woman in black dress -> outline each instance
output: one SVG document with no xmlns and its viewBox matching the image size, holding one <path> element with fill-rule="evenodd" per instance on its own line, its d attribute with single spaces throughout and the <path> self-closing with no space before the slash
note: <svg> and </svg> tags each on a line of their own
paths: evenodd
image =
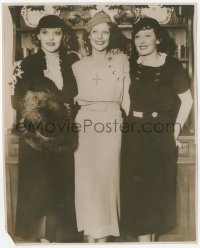
<svg viewBox="0 0 200 248">
<path fill-rule="evenodd" d="M 14 72 L 14 79 L 12 87 L 12 102 L 13 108 L 17 110 L 17 118 L 16 131 L 19 136 L 18 191 L 15 232 L 15 235 L 25 240 L 33 241 L 45 239 L 52 241 L 57 241 L 61 242 L 73 240 L 76 236 L 76 223 L 74 203 L 74 160 L 73 151 L 77 145 L 74 137 L 69 138 L 64 126 L 73 115 L 73 99 L 77 92 L 76 83 L 72 72 L 71 65 L 80 59 L 76 53 L 69 53 L 65 47 L 65 42 L 69 46 L 78 44 L 71 30 L 60 17 L 52 15 L 41 18 L 35 31 L 36 43 L 39 47 L 39 52 L 33 55 L 27 57 L 21 61 L 17 62 Z"/>
<path fill-rule="evenodd" d="M 128 121 L 130 127 L 129 132 L 124 133 L 123 155 L 121 180 L 122 184 L 122 225 L 125 232 L 137 236 L 139 241 L 148 242 L 155 240 L 155 236 L 173 229 L 176 225 L 176 187 L 177 165 L 177 146 L 181 145 L 178 139 L 180 131 L 188 117 L 192 104 L 192 99 L 189 87 L 189 77 L 178 60 L 169 56 L 165 53 L 169 47 L 169 40 L 157 21 L 151 18 L 143 18 L 134 26 L 133 35 L 133 45 L 137 52 L 130 58 L 131 84 L 129 91 L 131 103 Z"/>
</svg>

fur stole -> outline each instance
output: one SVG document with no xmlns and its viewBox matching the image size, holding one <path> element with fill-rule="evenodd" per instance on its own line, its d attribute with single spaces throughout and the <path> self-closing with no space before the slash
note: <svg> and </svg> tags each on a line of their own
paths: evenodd
<svg viewBox="0 0 200 248">
<path fill-rule="evenodd" d="M 32 80 L 29 84 L 30 87 L 21 101 L 19 110 L 22 118 L 20 123 L 24 128 L 24 132 L 20 132 L 21 135 L 30 146 L 37 150 L 44 152 L 58 153 L 63 152 L 72 152 L 76 150 L 78 145 L 78 131 L 71 117 L 70 108 L 65 105 L 61 99 L 61 91 L 58 90 L 53 81 L 47 78 L 43 77 Z"/>
</svg>

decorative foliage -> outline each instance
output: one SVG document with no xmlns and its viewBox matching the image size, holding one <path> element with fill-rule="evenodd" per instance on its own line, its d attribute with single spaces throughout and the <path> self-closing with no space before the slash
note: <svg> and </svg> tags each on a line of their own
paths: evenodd
<svg viewBox="0 0 200 248">
<path fill-rule="evenodd" d="M 135 7 L 137 8 L 134 10 L 138 12 L 134 12 L 138 15 L 138 19 L 142 18 L 143 17 L 150 17 L 155 19 L 161 24 L 166 24 L 170 21 L 172 12 L 174 11 L 174 7 L 170 6 L 158 5 L 153 4 L 155 5 L 136 5 Z"/>
<path fill-rule="evenodd" d="M 27 26 L 32 27 L 30 28 L 35 28 L 38 24 L 39 21 L 43 16 L 51 14 L 59 16 L 61 11 L 53 7 L 55 6 L 45 5 L 47 6 L 40 6 L 30 7 L 24 6 L 21 10 L 21 14 L 24 19 L 25 22 Z"/>
<path fill-rule="evenodd" d="M 96 5 L 86 5 L 82 8 L 83 10 L 84 11 L 92 10 L 92 9 L 96 10 Z"/>
<path fill-rule="evenodd" d="M 122 5 L 107 5 L 108 7 L 108 9 L 113 10 L 118 9 L 119 10 L 123 10 L 124 9 Z"/>
<path fill-rule="evenodd" d="M 14 95 L 15 87 L 18 81 L 18 80 L 22 78 L 22 74 L 25 72 L 22 71 L 21 64 L 22 61 L 21 60 L 19 61 L 14 62 L 13 80 L 9 84 L 10 95 Z"/>
<path fill-rule="evenodd" d="M 55 4 L 54 8 L 57 10 L 64 11 L 72 11 L 73 10 L 73 6 L 69 5 L 63 6 L 58 5 L 56 6 Z"/>
<path fill-rule="evenodd" d="M 120 24 L 126 22 L 124 23 L 129 23 L 131 24 L 136 23 L 138 19 L 138 15 L 136 13 L 129 9 L 124 9 L 114 16 L 114 19 L 117 24 Z"/>
<path fill-rule="evenodd" d="M 103 11 L 108 14 L 109 14 L 113 22 L 115 22 L 118 24 L 124 23 L 129 23 L 133 24 L 137 22 L 141 17 L 150 17 L 154 18 L 160 22 L 158 23 L 164 24 L 168 23 L 171 17 L 171 15 L 174 9 L 174 5 L 134 5 L 128 6 L 124 5 L 110 5 L 87 5 L 83 6 L 75 5 L 50 5 L 40 6 L 42 5 L 34 6 L 24 6 L 21 13 L 24 18 L 26 24 L 31 27 L 36 27 L 38 22 L 41 17 L 45 15 L 50 14 L 60 15 L 65 17 L 68 25 L 73 26 L 78 24 L 84 26 L 89 20 L 92 16 L 98 12 Z"/>
<path fill-rule="evenodd" d="M 40 10 L 44 11 L 44 6 L 37 5 L 35 6 L 26 6 L 27 9 L 31 9 L 29 10 L 35 11 L 39 10 L 40 12 Z"/>
</svg>

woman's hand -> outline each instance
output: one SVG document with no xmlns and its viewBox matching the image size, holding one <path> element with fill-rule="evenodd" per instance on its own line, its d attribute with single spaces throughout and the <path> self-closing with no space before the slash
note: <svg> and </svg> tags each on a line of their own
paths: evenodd
<svg viewBox="0 0 200 248">
<path fill-rule="evenodd" d="M 181 124 L 176 122 L 174 126 L 174 136 L 175 142 L 177 140 L 180 133 L 182 127 Z"/>
<path fill-rule="evenodd" d="M 180 125 L 177 125 L 177 122 L 174 126 L 174 139 L 176 144 L 176 148 L 177 147 L 181 148 L 182 146 L 181 142 L 179 140 L 178 142 L 178 137 L 181 129 Z"/>
<path fill-rule="evenodd" d="M 71 110 L 70 104 L 66 103 L 64 103 L 64 105 L 68 112 L 68 116 L 71 117 L 71 113 L 72 115 Z"/>
<path fill-rule="evenodd" d="M 183 147 L 182 143 L 179 141 L 178 140 L 178 139 L 175 140 L 176 144 L 176 147 L 181 148 Z"/>
</svg>

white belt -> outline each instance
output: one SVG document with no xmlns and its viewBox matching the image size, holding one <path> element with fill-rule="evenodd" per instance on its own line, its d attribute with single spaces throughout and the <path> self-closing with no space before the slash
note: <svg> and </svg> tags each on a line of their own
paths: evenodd
<svg viewBox="0 0 200 248">
<path fill-rule="evenodd" d="M 141 118 L 148 117 L 152 116 L 150 117 L 156 118 L 158 116 L 158 112 L 153 112 L 145 115 L 144 112 L 134 111 L 133 112 L 133 116 L 136 117 Z"/>
<path fill-rule="evenodd" d="M 81 108 L 81 109 L 86 110 L 101 111 L 117 110 L 121 109 L 120 108 L 120 104 L 116 102 L 106 102 L 104 103 L 95 103 L 86 105 L 82 105 Z"/>
</svg>

